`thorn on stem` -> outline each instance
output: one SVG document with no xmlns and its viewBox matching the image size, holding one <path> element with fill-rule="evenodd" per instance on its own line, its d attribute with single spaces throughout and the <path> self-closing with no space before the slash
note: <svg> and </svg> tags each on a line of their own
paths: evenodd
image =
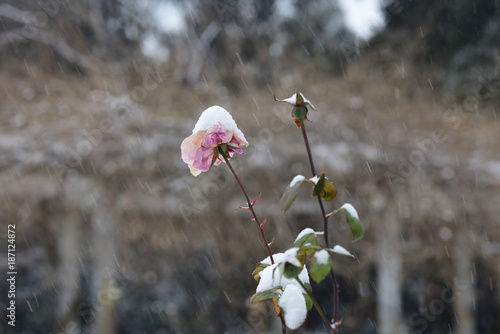
<svg viewBox="0 0 500 334">
<path fill-rule="evenodd" d="M 268 247 L 271 247 L 275 240 L 274 237 L 270 243 L 268 243 Z"/>
<path fill-rule="evenodd" d="M 258 201 L 261 197 L 262 193 L 260 191 L 259 194 L 258 198 L 257 198 L 252 202 L 251 206 L 254 206 Z"/>
</svg>

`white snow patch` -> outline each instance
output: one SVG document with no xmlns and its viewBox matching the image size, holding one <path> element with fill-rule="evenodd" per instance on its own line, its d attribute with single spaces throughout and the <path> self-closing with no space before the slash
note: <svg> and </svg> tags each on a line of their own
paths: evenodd
<svg viewBox="0 0 500 334">
<path fill-rule="evenodd" d="M 270 265 L 259 273 L 260 279 L 256 289 L 257 293 L 269 290 L 273 288 L 278 286 L 285 287 L 289 285 L 296 285 L 299 289 L 305 293 L 299 283 L 294 279 L 289 279 L 281 275 L 279 265 L 284 263 L 290 255 L 290 253 L 286 255 L 283 253 L 277 253 L 272 255 L 275 262 L 272 266 L 269 256 L 260 263 L 264 264 Z M 299 280 L 304 283 L 309 283 L 309 275 L 307 270 L 305 266 L 301 272 L 298 276 Z"/>
<path fill-rule="evenodd" d="M 315 184 L 317 184 L 318 180 L 319 182 L 320 177 L 316 176 L 315 176 L 312 178 L 308 180 L 312 182 Z"/>
<path fill-rule="evenodd" d="M 297 104 L 297 93 L 295 93 L 289 98 L 281 100 L 277 99 L 280 102 L 286 102 L 290 104 L 295 105 Z M 307 104 L 310 105 L 313 110 L 317 110 L 316 109 L 309 100 L 305 98 L 303 94 L 299 92 L 299 93 L 303 100 L 303 103 L 307 105 Z"/>
<path fill-rule="evenodd" d="M 305 178 L 303 175 L 296 175 L 293 179 L 290 184 L 290 188 L 294 187 L 296 184 L 301 182 L 306 179 Z"/>
<path fill-rule="evenodd" d="M 193 134 L 201 130 L 206 131 L 215 124 L 220 123 L 222 127 L 233 132 L 239 139 L 246 141 L 245 137 L 228 111 L 220 106 L 215 105 L 208 108 L 202 113 L 195 126 L 193 130 Z"/>
<path fill-rule="evenodd" d="M 330 257 L 329 252 L 323 249 L 314 253 L 314 257 L 316 260 L 318 264 L 329 264 L 330 262 Z"/>
<path fill-rule="evenodd" d="M 349 252 L 343 247 L 339 245 L 335 245 L 333 249 L 331 249 L 332 252 L 343 255 L 350 256 L 354 258 L 354 255 Z"/>
<path fill-rule="evenodd" d="M 284 252 L 284 256 L 282 262 L 287 262 L 297 267 L 301 267 L 302 265 L 296 256 L 299 249 L 298 247 L 293 247 Z"/>
<path fill-rule="evenodd" d="M 306 318 L 307 314 L 307 309 L 305 300 L 301 290 L 293 285 L 288 285 L 285 289 L 283 293 L 278 302 L 278 306 L 283 309 L 284 313 L 285 321 L 288 328 L 294 330 L 301 326 L 304 322 Z"/>
<path fill-rule="evenodd" d="M 345 203 L 341 208 L 341 209 L 345 209 L 349 214 L 357 219 L 359 219 L 358 213 L 357 212 L 355 208 L 349 203 Z"/>
</svg>

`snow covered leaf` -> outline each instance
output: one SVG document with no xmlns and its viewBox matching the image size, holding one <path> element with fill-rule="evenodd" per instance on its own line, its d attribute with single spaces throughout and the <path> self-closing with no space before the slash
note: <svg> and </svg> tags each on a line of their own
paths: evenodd
<svg viewBox="0 0 500 334">
<path fill-rule="evenodd" d="M 285 251 L 280 268 L 281 272 L 285 277 L 289 279 L 293 279 L 297 277 L 301 272 L 303 268 L 305 260 L 303 257 L 297 257 L 297 253 L 299 249 L 295 247 Z"/>
<path fill-rule="evenodd" d="M 323 249 L 314 253 L 314 256 L 312 257 L 311 264 L 309 270 L 311 278 L 319 284 L 329 273 L 331 269 L 330 256 L 327 251 Z"/>
<path fill-rule="evenodd" d="M 302 293 L 300 289 L 293 285 L 289 285 L 285 287 L 282 295 L 279 299 L 278 305 L 283 311 L 286 325 L 289 329 L 294 330 L 300 327 L 304 322 L 306 318 L 307 314 L 307 307 L 306 302 Z"/>
<path fill-rule="evenodd" d="M 302 182 L 307 179 L 302 175 L 298 175 L 294 177 L 294 178 L 287 189 L 285 191 L 283 195 L 280 200 L 280 207 L 283 214 L 289 209 L 297 197 L 298 193 L 298 189 L 302 183 Z"/>
<path fill-rule="evenodd" d="M 318 182 L 316 183 L 313 189 L 313 196 L 317 196 L 321 194 L 323 191 L 325 184 L 325 175 L 324 173 L 320 173 Z"/>
<path fill-rule="evenodd" d="M 278 297 L 281 295 L 282 291 L 281 287 L 276 287 L 269 290 L 264 291 L 254 294 L 251 298 L 251 302 L 256 303 L 261 301 L 270 299 Z"/>
<path fill-rule="evenodd" d="M 284 287 L 290 284 L 295 285 L 302 291 L 302 288 L 295 278 L 291 279 L 288 278 L 283 275 L 284 266 L 287 261 L 295 262 L 291 257 L 296 250 L 290 251 L 291 252 L 283 253 L 277 253 L 273 254 L 274 264 L 271 264 L 270 258 L 268 257 L 261 262 L 262 265 L 268 265 L 258 273 L 260 278 L 256 290 L 257 293 L 269 290 L 275 287 Z M 297 277 L 307 289 L 309 285 L 309 274 L 307 268 L 302 265 L 302 269 Z M 294 255 L 294 259 L 300 262 Z"/>
<path fill-rule="evenodd" d="M 297 258 L 297 250 L 298 252 L 299 248 L 294 247 L 289 249 L 283 253 L 283 256 L 280 262 L 284 262 L 289 263 L 297 267 L 302 267 L 304 261 Z"/>
<path fill-rule="evenodd" d="M 289 279 L 293 279 L 297 277 L 301 272 L 302 271 L 302 267 L 298 267 L 287 262 L 286 262 L 283 267 L 284 268 L 283 273 L 284 276 Z"/>
<path fill-rule="evenodd" d="M 344 210 L 346 213 L 346 219 L 348 223 L 351 230 L 351 232 L 353 236 L 353 241 L 357 241 L 363 238 L 364 234 L 364 228 L 359 219 L 357 212 L 354 207 L 350 204 L 349 203 L 345 203 L 340 209 Z"/>
<path fill-rule="evenodd" d="M 255 280 L 258 281 L 260 277 L 259 274 L 259 273 L 267 267 L 269 266 L 268 264 L 264 264 L 260 262 L 259 262 L 256 267 L 256 269 L 252 272 L 252 276 L 253 274 Z"/>
<path fill-rule="evenodd" d="M 345 203 L 343 206 L 329 213 L 325 216 L 327 219 L 335 214 L 340 211 L 346 211 L 346 219 L 352 233 L 353 237 L 353 241 L 357 241 L 363 238 L 364 234 L 364 228 L 362 224 L 359 219 L 357 212 L 351 204 Z"/>
<path fill-rule="evenodd" d="M 310 228 L 306 228 L 300 232 L 296 239 L 294 243 L 294 247 L 296 247 L 300 248 L 304 246 L 309 244 L 312 245 L 317 245 L 317 232 Z"/>
<path fill-rule="evenodd" d="M 337 191 L 336 187 L 333 184 L 325 175 L 324 173 L 321 173 L 307 181 L 314 185 L 313 192 L 313 196 L 317 196 L 320 195 L 323 200 L 327 201 L 331 201 L 336 197 Z"/>
<path fill-rule="evenodd" d="M 349 252 L 343 247 L 339 245 L 337 245 L 333 247 L 335 248 L 329 249 L 327 249 L 331 252 L 343 255 L 350 256 L 354 258 L 355 258 L 354 255 Z"/>
</svg>

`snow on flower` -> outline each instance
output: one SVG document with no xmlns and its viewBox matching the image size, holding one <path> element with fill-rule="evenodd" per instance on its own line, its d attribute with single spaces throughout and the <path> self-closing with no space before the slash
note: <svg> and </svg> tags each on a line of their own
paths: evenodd
<svg viewBox="0 0 500 334">
<path fill-rule="evenodd" d="M 294 330 L 301 326 L 304 322 L 306 318 L 307 314 L 307 308 L 305 300 L 301 290 L 293 285 L 288 285 L 284 290 L 282 295 L 279 300 L 278 305 L 283 310 L 285 319 L 286 326 L 292 330 Z"/>
<path fill-rule="evenodd" d="M 344 203 L 346 204 L 342 205 L 341 209 L 345 209 L 351 216 L 357 219 L 359 219 L 358 213 L 357 212 L 355 208 L 349 203 Z"/>
<path fill-rule="evenodd" d="M 234 120 L 227 110 L 219 106 L 213 106 L 208 108 L 202 113 L 193 130 L 192 135 L 183 140 L 181 147 L 181 153 L 183 161 L 187 164 L 192 174 L 196 176 L 203 172 L 207 172 L 212 165 L 218 165 L 224 160 L 219 155 L 219 147 L 225 144 L 229 157 L 233 157 L 234 153 L 243 154 L 240 146 L 248 146 L 246 139 L 242 132 L 238 128 Z"/>
</svg>

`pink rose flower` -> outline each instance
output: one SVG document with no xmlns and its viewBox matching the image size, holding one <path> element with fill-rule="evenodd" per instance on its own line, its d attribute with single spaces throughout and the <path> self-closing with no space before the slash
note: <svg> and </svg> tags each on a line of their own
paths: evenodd
<svg viewBox="0 0 500 334">
<path fill-rule="evenodd" d="M 192 174 L 196 176 L 203 172 L 207 172 L 212 165 L 219 165 L 224 159 L 219 154 L 219 147 L 224 143 L 230 158 L 235 154 L 244 154 L 240 146 L 249 146 L 242 132 L 238 129 L 236 124 L 230 114 L 224 108 L 217 106 L 212 106 L 203 112 L 193 130 L 193 134 L 185 139 L 181 145 L 181 152 L 183 161 L 187 164 Z"/>
</svg>

